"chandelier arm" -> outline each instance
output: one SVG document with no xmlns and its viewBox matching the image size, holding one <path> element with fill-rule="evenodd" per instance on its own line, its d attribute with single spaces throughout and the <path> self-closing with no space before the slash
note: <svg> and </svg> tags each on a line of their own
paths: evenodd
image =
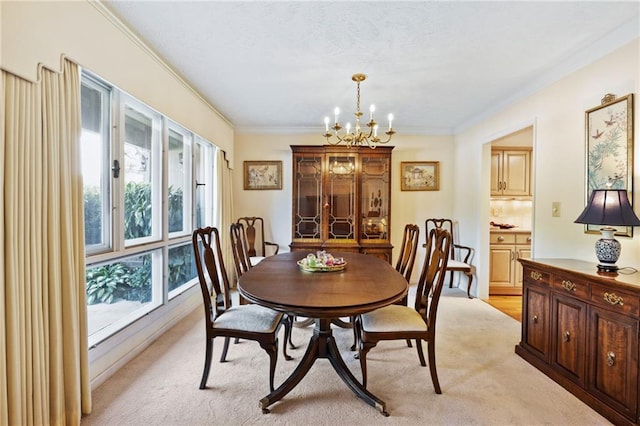
<svg viewBox="0 0 640 426">
<path fill-rule="evenodd" d="M 328 143 L 332 145 L 336 145 L 344 141 L 344 139 L 339 136 L 338 131 L 339 130 L 334 130 L 334 134 L 329 133 L 331 132 L 326 132 L 324 135 Z M 337 141 L 333 142 L 331 138 L 333 136 L 337 137 Z"/>
<path fill-rule="evenodd" d="M 377 143 L 381 144 L 385 144 L 389 142 L 394 134 L 395 134 L 395 131 L 391 130 L 387 132 L 385 132 L 388 136 L 388 138 L 384 141 L 380 140 L 379 139 Z"/>
</svg>

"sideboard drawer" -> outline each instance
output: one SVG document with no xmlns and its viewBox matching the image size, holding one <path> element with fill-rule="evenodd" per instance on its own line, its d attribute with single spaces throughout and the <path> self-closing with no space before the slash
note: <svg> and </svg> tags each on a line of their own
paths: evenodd
<svg viewBox="0 0 640 426">
<path fill-rule="evenodd" d="M 591 301 L 601 306 L 610 308 L 616 311 L 637 317 L 639 314 L 639 310 L 640 302 L 638 296 L 616 289 L 609 288 L 593 283 L 591 293 Z"/>
<path fill-rule="evenodd" d="M 549 273 L 541 271 L 527 267 L 523 267 L 523 280 L 532 283 L 540 285 L 544 285 L 549 286 L 551 282 L 551 277 Z"/>
<path fill-rule="evenodd" d="M 553 281 L 552 285 L 554 289 L 559 290 L 561 293 L 570 295 L 578 298 L 585 299 L 589 299 L 590 295 L 590 288 L 589 283 L 584 281 L 578 280 L 574 278 L 560 275 L 553 276 Z"/>
</svg>

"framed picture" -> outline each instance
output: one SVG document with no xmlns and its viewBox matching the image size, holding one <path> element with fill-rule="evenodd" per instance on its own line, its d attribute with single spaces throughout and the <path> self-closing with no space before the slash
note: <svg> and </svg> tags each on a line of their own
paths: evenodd
<svg viewBox="0 0 640 426">
<path fill-rule="evenodd" d="M 244 190 L 282 190 L 282 161 L 244 161 Z"/>
<path fill-rule="evenodd" d="M 617 99 L 614 95 L 608 94 L 602 100 L 600 105 L 586 111 L 586 191 L 586 201 L 594 189 L 627 189 L 630 200 L 633 200 L 632 184 L 633 180 L 633 153 L 634 139 L 633 122 L 633 93 Z M 585 225 L 585 233 L 599 233 L 600 225 Z M 617 230 L 616 235 L 625 236 L 632 236 L 632 227 Z"/>
<path fill-rule="evenodd" d="M 401 191 L 435 191 L 439 190 L 439 162 L 401 162 Z"/>
</svg>

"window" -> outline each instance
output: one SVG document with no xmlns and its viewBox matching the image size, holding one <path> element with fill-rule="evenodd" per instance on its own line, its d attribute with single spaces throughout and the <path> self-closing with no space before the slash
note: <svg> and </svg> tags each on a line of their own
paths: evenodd
<svg viewBox="0 0 640 426">
<path fill-rule="evenodd" d="M 195 174 L 196 177 L 195 182 L 196 187 L 195 196 L 195 227 L 199 228 L 209 224 L 214 223 L 213 218 L 213 202 L 214 192 L 211 184 L 207 189 L 207 182 L 213 182 L 214 158 L 214 151 L 209 144 L 199 138 L 195 144 L 194 162 Z"/>
<path fill-rule="evenodd" d="M 169 133 L 167 154 L 168 168 L 168 231 L 171 236 L 190 234 L 191 230 L 192 193 L 191 188 L 192 178 L 191 155 L 192 135 L 175 124 L 169 123 Z"/>
<path fill-rule="evenodd" d="M 81 141 L 85 220 L 86 284 L 88 312 L 89 346 L 94 346 L 156 308 L 169 304 L 175 297 L 196 284 L 197 277 L 190 238 L 194 227 L 210 222 L 213 210 L 214 166 L 215 147 L 139 101 L 87 72 L 82 73 L 82 136 Z"/>
<path fill-rule="evenodd" d="M 159 240 L 161 236 L 161 170 L 161 144 L 160 135 L 161 121 L 160 116 L 148 108 L 125 96 L 123 104 L 124 116 L 124 123 L 122 136 L 123 142 L 124 216 L 124 228 L 125 244 L 129 246 Z"/>
<path fill-rule="evenodd" d="M 110 158 L 109 118 L 110 104 L 110 89 L 91 78 L 84 78 L 81 90 L 81 109 L 82 131 L 81 135 L 82 145 L 82 169 L 84 184 L 85 245 L 87 253 L 93 253 L 106 250 L 111 246 L 110 236 L 111 232 L 111 225 L 109 212 L 110 186 L 109 170 Z"/>
</svg>

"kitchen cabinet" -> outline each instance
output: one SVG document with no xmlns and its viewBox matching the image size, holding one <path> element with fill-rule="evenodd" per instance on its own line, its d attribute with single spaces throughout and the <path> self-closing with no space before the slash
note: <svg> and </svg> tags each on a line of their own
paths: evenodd
<svg viewBox="0 0 640 426">
<path fill-rule="evenodd" d="M 292 251 L 358 252 L 376 256 L 392 262 L 392 246 L 390 242 L 391 208 L 391 154 L 393 147 L 378 147 L 374 150 L 367 147 L 353 147 L 325 145 L 321 146 L 293 145 L 292 150 L 293 180 L 292 203 L 292 240 L 290 247 Z"/>
<path fill-rule="evenodd" d="M 499 149 L 493 148 L 491 156 L 491 196 L 499 197 L 502 196 L 508 197 L 520 196 L 531 197 L 531 156 L 532 150 L 529 148 L 507 148 Z"/>
<path fill-rule="evenodd" d="M 518 260 L 521 258 L 529 258 L 531 254 L 531 232 L 512 232 L 490 232 L 490 272 L 489 276 L 490 294 L 495 295 L 520 295 L 522 291 L 522 268 Z"/>
<path fill-rule="evenodd" d="M 624 275 L 597 272 L 597 264 L 569 259 L 520 259 L 524 272 L 523 289 L 523 310 L 521 340 L 516 347 L 516 353 L 615 424 L 639 424 L 638 411 L 638 377 L 640 317 L 640 273 Z"/>
</svg>

